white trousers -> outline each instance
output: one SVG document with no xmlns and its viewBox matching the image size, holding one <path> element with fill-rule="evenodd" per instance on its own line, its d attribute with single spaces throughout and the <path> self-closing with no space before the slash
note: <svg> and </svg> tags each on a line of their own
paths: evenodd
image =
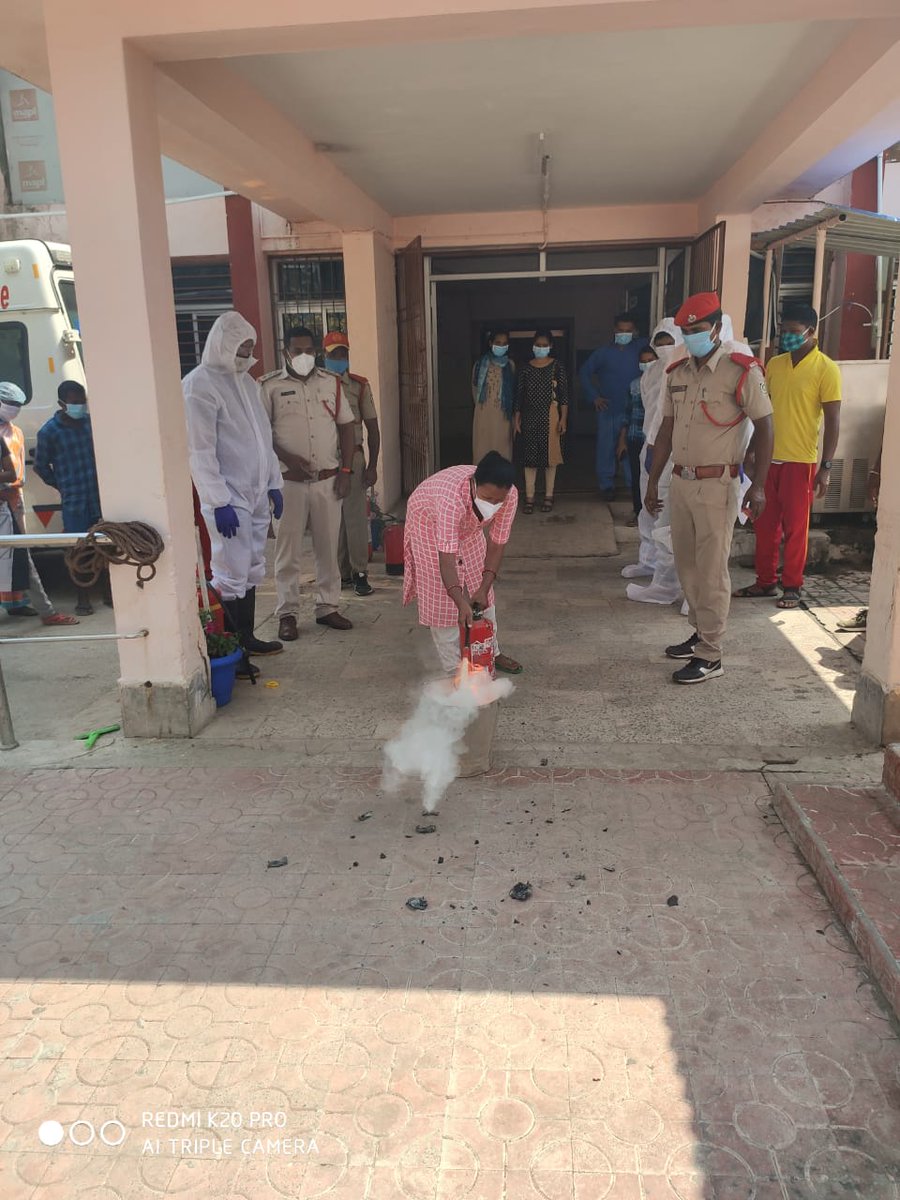
<svg viewBox="0 0 900 1200">
<path fill-rule="evenodd" d="M 275 575 L 277 598 L 276 616 L 299 616 L 300 586 L 303 540 L 308 526 L 312 536 L 316 576 L 315 617 L 320 618 L 337 611 L 340 599 L 341 579 L 338 563 L 338 544 L 341 526 L 342 502 L 335 493 L 335 479 L 311 482 L 284 481 L 284 509 L 282 517 L 277 523 L 275 557 Z"/>
<path fill-rule="evenodd" d="M 646 450 L 642 449 L 641 457 L 640 490 L 642 505 L 637 521 L 640 539 L 638 562 L 650 570 L 655 569 L 657 554 L 657 544 L 653 538 L 653 529 L 657 519 L 648 512 L 646 505 L 646 494 L 649 481 L 649 476 L 645 466 L 646 456 Z M 660 486 L 660 495 L 662 495 L 662 480 Z"/>
<path fill-rule="evenodd" d="M 460 645 L 460 628 L 457 624 L 451 627 L 429 627 L 430 631 L 438 656 L 442 670 L 449 675 L 455 674 L 458 668 L 461 656 Z M 498 627 L 496 615 L 496 605 L 484 610 L 484 616 L 493 623 L 494 631 L 494 651 L 495 659 L 499 654 Z"/>
<path fill-rule="evenodd" d="M 664 470 L 659 483 L 659 496 L 663 503 L 663 508 L 657 519 L 653 537 L 656 544 L 656 558 L 653 578 L 649 586 L 662 595 L 668 596 L 668 603 L 673 602 L 683 593 L 676 569 L 671 539 L 671 484 L 673 463 L 671 459 Z"/>
<path fill-rule="evenodd" d="M 253 511 L 234 505 L 240 526 L 232 538 L 223 538 L 216 528 L 214 511 L 204 506 L 201 511 L 210 535 L 212 583 L 224 601 L 238 599 L 262 582 L 266 575 L 265 548 L 271 514 L 268 493 L 263 492 Z"/>
</svg>

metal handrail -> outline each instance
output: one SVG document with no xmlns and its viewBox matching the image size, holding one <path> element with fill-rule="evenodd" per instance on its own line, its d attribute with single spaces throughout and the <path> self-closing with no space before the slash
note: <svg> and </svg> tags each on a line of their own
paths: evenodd
<svg viewBox="0 0 900 1200">
<path fill-rule="evenodd" d="M 8 534 L 0 535 L 0 547 L 7 547 L 23 549 L 36 548 L 57 548 L 64 549 L 73 547 L 82 540 L 88 537 L 88 533 L 70 533 L 32 534 L 24 533 L 12 535 Z M 97 533 L 92 535 L 97 544 L 110 544 L 112 540 L 107 534 Z"/>
<path fill-rule="evenodd" d="M 65 533 L 61 534 L 28 534 L 0 535 L 0 548 L 27 549 L 33 548 L 60 549 L 71 548 L 89 535 L 85 533 Z M 150 634 L 146 628 L 135 633 L 127 634 L 103 634 L 55 635 L 11 637 L 0 637 L 0 644 L 47 643 L 66 641 L 130 640 L 145 638 Z M 2 668 L 0 663 L 0 752 L 17 748 L 19 744 L 16 740 Z M 92 535 L 98 544 L 109 544 L 112 540 L 107 534 L 98 533 Z"/>
</svg>

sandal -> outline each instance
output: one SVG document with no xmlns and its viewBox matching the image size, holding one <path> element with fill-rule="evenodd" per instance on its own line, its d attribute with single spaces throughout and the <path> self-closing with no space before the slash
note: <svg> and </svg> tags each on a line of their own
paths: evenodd
<svg viewBox="0 0 900 1200">
<path fill-rule="evenodd" d="M 802 602 L 802 598 L 800 589 L 792 588 L 787 588 L 783 590 L 781 598 L 777 602 L 778 609 L 792 610 L 801 606 Z"/>
<path fill-rule="evenodd" d="M 526 499 L 523 508 L 523 512 L 525 515 L 529 515 L 533 514 L 535 505 L 533 499 Z"/>
<path fill-rule="evenodd" d="M 554 498 L 550 496 L 545 498 L 541 506 L 541 512 L 548 513 L 552 511 L 554 506 Z"/>
<path fill-rule="evenodd" d="M 495 658 L 495 669 L 511 675 L 517 675 L 523 673 L 523 666 L 515 660 L 506 655 L 501 654 Z"/>
<path fill-rule="evenodd" d="M 777 585 L 762 586 L 758 582 L 738 590 L 732 593 L 734 598 L 769 598 L 777 595 Z"/>
<path fill-rule="evenodd" d="M 80 623 L 77 618 L 71 615 L 57 612 L 42 617 L 41 621 L 44 626 L 69 626 L 76 625 Z"/>
</svg>

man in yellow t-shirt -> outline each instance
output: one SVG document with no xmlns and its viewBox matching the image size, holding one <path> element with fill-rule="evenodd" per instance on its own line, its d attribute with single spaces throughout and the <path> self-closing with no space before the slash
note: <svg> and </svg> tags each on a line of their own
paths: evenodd
<svg viewBox="0 0 900 1200">
<path fill-rule="evenodd" d="M 767 381 L 774 414 L 774 452 L 766 483 L 766 508 L 754 525 L 756 582 L 734 594 L 744 598 L 775 596 L 779 553 L 783 539 L 782 595 L 777 607 L 790 610 L 799 606 L 807 554 L 810 513 L 814 495 L 821 498 L 828 490 L 832 461 L 838 445 L 841 396 L 841 377 L 838 365 L 819 350 L 816 339 L 818 315 L 812 307 L 802 304 L 785 305 L 781 323 L 781 353 L 770 360 L 767 370 Z M 819 432 L 824 418 L 823 457 L 817 469 Z"/>
</svg>

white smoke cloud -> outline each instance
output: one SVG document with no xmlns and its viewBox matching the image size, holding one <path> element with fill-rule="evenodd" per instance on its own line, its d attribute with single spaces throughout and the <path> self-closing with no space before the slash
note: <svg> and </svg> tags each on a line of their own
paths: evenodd
<svg viewBox="0 0 900 1200">
<path fill-rule="evenodd" d="M 463 673 L 458 681 L 440 680 L 425 685 L 412 715 L 385 748 L 384 786 L 388 790 L 396 790 L 404 778 L 420 778 L 423 785 L 423 811 L 434 813 L 445 792 L 457 776 L 465 732 L 483 707 L 511 694 L 514 686 L 510 680 L 493 680 L 487 672 Z"/>
</svg>

